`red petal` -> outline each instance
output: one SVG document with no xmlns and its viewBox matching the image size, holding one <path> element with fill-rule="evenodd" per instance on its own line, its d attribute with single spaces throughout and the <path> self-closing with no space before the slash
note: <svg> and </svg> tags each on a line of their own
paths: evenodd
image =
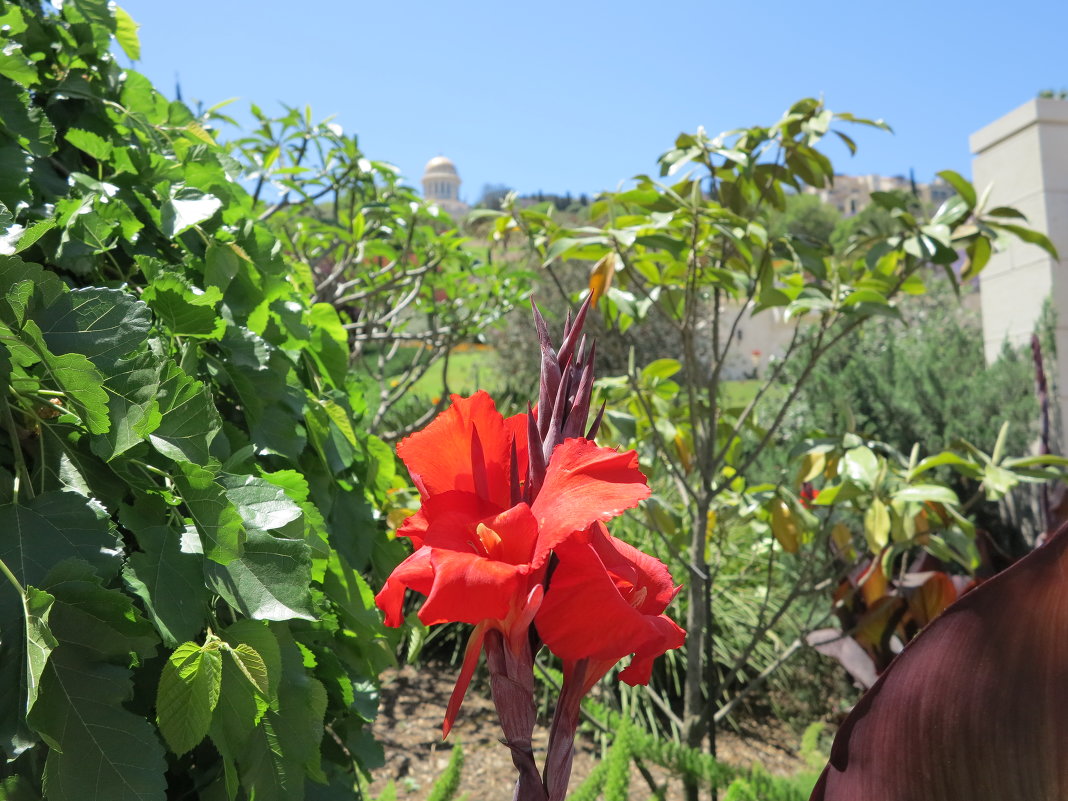
<svg viewBox="0 0 1068 801">
<path fill-rule="evenodd" d="M 423 542 L 434 547 L 450 547 L 456 550 L 466 549 L 466 545 L 453 545 L 454 541 L 462 543 L 469 538 L 467 533 L 469 529 L 473 530 L 477 523 L 500 514 L 506 507 L 498 506 L 483 499 L 472 493 L 459 491 L 451 491 L 429 496 L 424 500 L 421 512 L 426 526 L 422 533 Z"/>
<path fill-rule="evenodd" d="M 394 569 L 382 589 L 375 597 L 376 605 L 385 612 L 385 625 L 398 628 L 404 621 L 402 611 L 404 592 L 406 587 L 425 595 L 429 593 L 432 585 L 434 574 L 430 559 L 432 551 L 425 546 L 417 550 Z"/>
<path fill-rule="evenodd" d="M 475 475 L 484 467 L 474 463 L 473 452 L 476 430 L 478 444 L 474 451 L 481 450 L 487 483 L 487 498 L 503 509 L 510 505 L 509 465 L 512 431 L 518 425 L 512 421 L 507 424 L 496 408 L 491 397 L 482 390 L 468 399 L 453 395 L 453 404 L 438 416 L 424 429 L 402 440 L 397 447 L 397 452 L 408 468 L 415 482 L 430 495 L 455 490 L 476 493 Z"/>
<path fill-rule="evenodd" d="M 538 533 L 537 523 L 529 507 L 525 502 L 501 512 L 465 493 L 452 492 L 429 498 L 426 504 L 431 523 L 424 535 L 425 543 L 434 548 L 474 553 L 481 552 L 476 530 L 480 523 L 492 530 L 500 539 L 499 545 L 488 554 L 489 558 L 515 565 L 528 564 L 532 561 Z"/>
<path fill-rule="evenodd" d="M 556 552 L 559 559 L 540 609 L 535 619 L 538 632 L 553 653 L 564 660 L 617 660 L 643 647 L 658 634 L 650 624 L 650 617 L 641 613 L 621 594 L 613 577 L 591 545 L 568 541 L 559 546 Z"/>
<path fill-rule="evenodd" d="M 419 619 L 426 625 L 448 622 L 480 623 L 488 619 L 504 619 L 520 591 L 525 595 L 526 587 L 520 587 L 520 578 L 530 571 L 528 565 L 511 565 L 475 554 L 443 549 L 432 549 L 431 560 L 434 571 L 433 587 L 419 612 Z"/>
<path fill-rule="evenodd" d="M 637 650 L 628 667 L 619 674 L 619 679 L 630 685 L 646 685 L 650 681 L 653 661 L 668 650 L 681 647 L 685 641 L 685 631 L 670 619 L 663 615 L 647 618 L 648 626 L 655 631 L 654 636 L 649 639 L 645 645 Z"/>
<path fill-rule="evenodd" d="M 484 623 L 473 630 L 465 650 L 465 654 L 461 669 L 448 703 L 443 723 L 443 739 L 448 737 L 480 657 L 487 627 Z"/>
<path fill-rule="evenodd" d="M 674 585 L 667 567 L 660 560 L 648 555 L 625 542 L 610 536 L 603 525 L 599 524 L 589 531 L 590 542 L 610 573 L 616 578 L 617 585 L 625 593 L 625 585 L 644 588 L 644 598 L 635 608 L 643 614 L 661 614 L 682 587 Z"/>
<path fill-rule="evenodd" d="M 645 477 L 638 468 L 637 455 L 634 451 L 620 453 L 608 448 L 600 447 L 585 439 L 567 439 L 553 451 L 542 488 L 531 506 L 540 528 L 539 552 L 535 565 L 548 557 L 548 552 L 576 531 L 585 529 L 597 521 L 607 521 L 636 505 L 650 494 Z"/>
<path fill-rule="evenodd" d="M 812 797 L 813 801 L 899 801 L 903 799 L 938 799 L 942 801 L 1003 801 L 1007 799 L 1068 799 L 1068 666 L 1068 526 L 1039 549 L 953 603 L 906 647 L 849 715 L 835 739 L 829 763 Z"/>
</svg>

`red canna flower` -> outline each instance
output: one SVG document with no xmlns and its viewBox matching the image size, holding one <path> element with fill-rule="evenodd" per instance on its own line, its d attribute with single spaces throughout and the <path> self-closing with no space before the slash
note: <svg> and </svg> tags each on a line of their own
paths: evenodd
<svg viewBox="0 0 1068 801">
<path fill-rule="evenodd" d="M 518 649 L 541 602 L 548 560 L 553 550 L 594 523 L 609 520 L 650 494 L 633 452 L 619 453 L 582 438 L 567 439 L 552 451 L 537 495 L 530 504 L 522 500 L 526 472 L 518 465 L 526 414 L 504 420 L 487 394 L 481 391 L 471 398 L 454 397 L 454 405 L 423 430 L 406 439 L 397 449 L 424 496 L 423 508 L 400 529 L 418 547 L 392 574 L 375 601 L 386 613 L 386 625 L 399 626 L 403 621 L 402 606 L 405 587 L 428 597 L 417 614 L 423 623 L 463 622 L 476 625 L 445 722 L 447 734 L 477 661 L 486 631 L 496 629 Z"/>
<path fill-rule="evenodd" d="M 593 383 L 594 347 L 587 350 L 580 330 L 589 306 L 589 298 L 572 321 L 569 314 L 559 352 L 553 349 L 544 320 L 535 307 L 534 317 L 543 356 L 538 410 L 505 419 L 484 391 L 469 398 L 453 397 L 453 405 L 423 430 L 402 441 L 397 449 L 422 497 L 421 510 L 404 522 L 398 533 L 411 539 L 415 551 L 395 569 L 375 599 L 389 626 L 402 625 L 405 590 L 426 596 L 417 616 L 425 625 L 459 621 L 475 625 L 442 727 L 447 737 L 483 649 L 487 652 L 494 703 L 519 776 L 514 797 L 518 801 L 561 801 L 566 793 L 580 699 L 621 657 L 634 656 L 620 677 L 631 684 L 648 683 L 654 658 L 683 643 L 685 633 L 662 613 L 677 591 L 664 564 L 609 536 L 603 524 L 650 495 L 634 451 L 622 453 L 594 444 L 604 406 L 587 429 Z M 544 778 L 536 766 L 531 739 L 535 723 L 533 657 L 540 636 L 564 661 L 565 683 L 553 722 Z"/>
</svg>

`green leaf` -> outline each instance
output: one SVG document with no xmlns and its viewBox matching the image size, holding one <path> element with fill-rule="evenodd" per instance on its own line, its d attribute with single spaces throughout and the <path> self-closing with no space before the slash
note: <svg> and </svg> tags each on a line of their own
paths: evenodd
<svg viewBox="0 0 1068 801">
<path fill-rule="evenodd" d="M 151 315 L 147 306 L 130 294 L 119 290 L 95 287 L 67 291 L 33 317 L 40 327 L 44 341 L 51 352 L 57 356 L 72 353 L 82 354 L 104 370 L 144 342 L 151 327 Z"/>
<path fill-rule="evenodd" d="M 138 33 L 139 26 L 123 8 L 115 7 L 115 37 L 125 53 L 132 61 L 138 61 L 140 57 L 140 43 Z"/>
<path fill-rule="evenodd" d="M 123 569 L 123 577 L 132 592 L 141 599 L 149 616 L 163 640 L 172 647 L 181 641 L 194 638 L 202 630 L 211 595 L 204 585 L 203 570 L 203 557 L 199 554 L 183 553 L 180 548 L 180 531 L 161 525 L 135 528 L 134 533 L 141 550 L 129 554 Z"/>
<path fill-rule="evenodd" d="M 879 467 L 878 459 L 869 448 L 862 446 L 847 451 L 843 456 L 840 468 L 842 474 L 855 482 L 869 487 L 873 485 L 878 475 Z"/>
<path fill-rule="evenodd" d="M 32 711 L 37 699 L 40 679 L 53 649 L 58 646 L 58 642 L 50 630 L 48 621 L 55 598 L 46 592 L 28 585 L 24 598 L 24 607 L 26 638 L 26 693 L 25 710 L 27 714 Z"/>
<path fill-rule="evenodd" d="M 21 46 L 18 42 L 11 41 L 0 50 L 0 74 L 14 82 L 23 86 L 28 87 L 39 83 L 39 78 L 37 70 L 32 61 L 26 58 Z"/>
<path fill-rule="evenodd" d="M 262 478 L 224 474 L 219 476 L 218 481 L 225 488 L 227 497 L 234 505 L 247 528 L 265 531 L 280 529 L 301 516 L 301 508 L 288 497 L 283 489 Z"/>
<path fill-rule="evenodd" d="M 225 600 L 247 617 L 257 620 L 317 619 L 309 593 L 311 560 L 308 545 L 302 540 L 281 539 L 259 531 L 248 531 L 242 555 L 223 564 L 207 564 L 206 571 L 209 586 Z"/>
<path fill-rule="evenodd" d="M 228 649 L 228 653 L 241 673 L 257 691 L 265 698 L 269 698 L 268 694 L 270 685 L 266 666 L 260 654 L 248 644 L 241 643 L 236 646 Z"/>
<path fill-rule="evenodd" d="M 88 798 L 112 801 L 164 801 L 166 797 L 164 753 L 152 727 L 145 718 L 124 709 L 122 704 L 131 694 L 130 672 L 126 668 L 88 661 L 77 648 L 60 647 L 54 651 L 43 675 L 38 701 L 29 719 L 30 724 L 51 746 L 44 768 L 44 791 L 49 801 L 84 801 Z"/>
<path fill-rule="evenodd" d="M 242 645 L 248 646 L 258 654 L 266 670 L 267 686 L 260 688 L 266 698 L 272 699 L 276 696 L 277 688 L 281 679 L 282 666 L 278 640 L 266 622 L 244 619 L 233 623 L 220 633 L 223 639 L 230 645 L 236 648 Z"/>
<path fill-rule="evenodd" d="M 226 565 L 242 553 L 245 533 L 240 515 L 226 495 L 224 487 L 215 480 L 215 474 L 206 469 L 184 461 L 178 465 L 180 472 L 174 475 L 175 486 L 187 507 L 199 533 L 205 557 L 221 565 Z"/>
<path fill-rule="evenodd" d="M 1019 477 L 1009 470 L 989 463 L 984 469 L 982 478 L 987 500 L 998 500 L 1019 483 Z"/>
<path fill-rule="evenodd" d="M 0 80 L 0 129 L 8 132 L 20 146 L 39 157 L 47 157 L 54 149 L 55 129 L 42 109 L 30 102 L 29 94 L 13 83 Z"/>
<path fill-rule="evenodd" d="M 327 694 L 322 684 L 307 673 L 299 650 L 290 637 L 279 635 L 282 656 L 284 680 L 280 685 L 278 703 L 265 714 L 261 727 L 253 734 L 239 760 L 243 781 L 258 801 L 298 801 L 304 797 L 305 776 L 321 780 L 320 745 L 323 735 L 323 720 L 327 704 Z"/>
<path fill-rule="evenodd" d="M 12 571 L 21 584 L 41 587 L 55 563 L 72 557 L 88 561 L 105 580 L 115 576 L 121 564 L 118 540 L 109 519 L 100 507 L 82 496 L 67 492 L 47 492 L 38 495 L 26 505 L 16 504 L 0 505 L 0 558 Z M 0 594 L 0 620 L 4 619 L 3 611 L 8 600 L 8 593 Z"/>
<path fill-rule="evenodd" d="M 163 455 L 180 462 L 186 461 L 202 464 L 208 462 L 210 444 L 222 427 L 218 412 L 207 388 L 200 382 L 190 377 L 175 362 L 167 361 L 163 369 L 157 396 L 158 407 L 161 418 L 158 426 L 149 435 L 149 442 Z"/>
<path fill-rule="evenodd" d="M 112 367 L 103 387 L 108 393 L 108 412 L 111 423 L 109 431 L 92 439 L 92 449 L 95 454 L 106 461 L 110 461 L 143 441 L 158 428 L 163 419 L 158 404 L 160 362 L 152 352 L 144 352 L 129 360 L 121 361 Z"/>
<path fill-rule="evenodd" d="M 64 136 L 70 144 L 101 162 L 109 160 L 112 153 L 112 147 L 110 143 L 99 135 L 87 130 L 76 128 L 70 128 Z"/>
<path fill-rule="evenodd" d="M 1016 219 L 1026 221 L 1026 217 L 1023 213 L 1016 209 L 1011 207 L 1002 206 L 990 209 L 985 211 L 983 215 L 1001 218 Z"/>
<path fill-rule="evenodd" d="M 221 343 L 227 356 L 225 364 L 226 373 L 240 398 L 251 440 L 257 446 L 297 460 L 304 449 L 306 440 L 300 421 L 305 411 L 305 394 L 299 383 L 292 364 L 286 355 L 246 328 L 232 326 L 227 331 Z"/>
<path fill-rule="evenodd" d="M 642 377 L 649 379 L 666 379 L 677 373 L 681 370 L 681 363 L 675 359 L 663 358 L 655 360 L 642 369 Z"/>
<path fill-rule="evenodd" d="M 165 329 L 172 335 L 210 339 L 218 339 L 224 334 L 225 323 L 217 314 L 215 309 L 223 296 L 219 289 L 209 286 L 206 291 L 195 289 L 175 274 L 166 274 L 156 278 L 143 292 L 142 296 L 159 318 Z"/>
<path fill-rule="evenodd" d="M 969 210 L 974 209 L 977 202 L 977 198 L 975 190 L 971 183 L 957 172 L 950 170 L 944 170 L 937 173 L 937 175 L 950 184 L 967 205 Z"/>
<path fill-rule="evenodd" d="M 222 660 L 216 639 L 214 647 L 210 642 L 202 647 L 193 642 L 185 642 L 172 653 L 164 664 L 158 688 L 156 701 L 157 721 L 164 740 L 175 754 L 182 755 L 200 743 L 207 734 L 212 720 L 212 714 L 219 700 L 222 677 Z"/>
<path fill-rule="evenodd" d="M 91 433 L 100 434 L 107 432 L 110 427 L 107 411 L 108 396 L 103 387 L 103 377 L 91 362 L 81 353 L 52 354 L 45 344 L 41 330 L 35 321 L 29 319 L 20 333 L 20 340 L 42 363 L 55 386 L 65 394 L 68 407 L 78 414 L 83 424 Z"/>
<path fill-rule="evenodd" d="M 959 500 L 953 490 L 943 486 L 926 484 L 908 486 L 894 493 L 894 499 L 900 501 L 915 501 L 920 502 L 929 501 L 947 504 L 959 505 Z"/>
<path fill-rule="evenodd" d="M 927 471 L 936 467 L 948 465 L 957 468 L 965 468 L 971 471 L 979 469 L 973 462 L 966 459 L 955 453 L 948 451 L 943 452 L 921 460 L 909 473 L 909 480 L 913 480 L 914 478 Z"/>
<path fill-rule="evenodd" d="M 991 226 L 1011 233 L 1024 242 L 1035 245 L 1041 248 L 1055 259 L 1059 258 L 1057 251 L 1055 247 L 1046 235 L 1039 231 L 1018 225 L 1005 223 L 994 223 L 990 222 Z"/>
<path fill-rule="evenodd" d="M 211 218 L 222 207 L 222 203 L 216 196 L 188 187 L 177 188 L 168 200 L 163 203 L 161 210 L 161 227 L 165 235 L 172 237 Z"/>
<path fill-rule="evenodd" d="M 155 90 L 148 78 L 133 70 L 123 70 L 124 77 L 121 93 L 121 103 L 129 110 L 143 115 L 149 124 L 158 125 L 166 122 L 169 104 L 163 96 Z"/>
<path fill-rule="evenodd" d="M 341 323 L 337 311 L 332 305 L 325 303 L 316 303 L 311 308 L 308 317 L 311 331 L 309 351 L 324 375 L 329 377 L 337 387 L 344 387 L 349 369 L 349 359 L 350 351 L 347 333 Z"/>
<path fill-rule="evenodd" d="M 56 224 L 55 218 L 48 218 L 39 221 L 30 226 L 19 238 L 16 253 L 21 253 L 33 245 L 46 233 L 54 228 Z"/>
<path fill-rule="evenodd" d="M 967 281 L 977 276 L 989 261 L 992 254 L 992 248 L 990 240 L 986 236 L 978 235 L 966 248 L 968 262 L 960 277 L 962 281 Z"/>
<path fill-rule="evenodd" d="M 888 544 L 891 525 L 889 510 L 886 504 L 878 498 L 873 498 L 871 504 L 864 517 L 864 529 L 869 547 L 873 552 L 878 552 Z"/>
<path fill-rule="evenodd" d="M 241 269 L 241 260 L 231 247 L 223 246 L 213 243 L 208 248 L 205 255 L 205 264 L 204 279 L 206 287 L 216 287 L 224 293 Z"/>
</svg>

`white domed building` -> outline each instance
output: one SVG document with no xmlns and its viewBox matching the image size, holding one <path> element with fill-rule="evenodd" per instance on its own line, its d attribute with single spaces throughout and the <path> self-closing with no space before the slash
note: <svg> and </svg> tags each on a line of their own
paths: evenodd
<svg viewBox="0 0 1068 801">
<path fill-rule="evenodd" d="M 463 217 L 469 210 L 469 206 L 461 201 L 459 195 L 461 180 L 454 164 L 449 158 L 442 156 L 435 156 L 426 165 L 422 179 L 424 196 L 427 201 L 437 205 L 453 217 Z"/>
</svg>

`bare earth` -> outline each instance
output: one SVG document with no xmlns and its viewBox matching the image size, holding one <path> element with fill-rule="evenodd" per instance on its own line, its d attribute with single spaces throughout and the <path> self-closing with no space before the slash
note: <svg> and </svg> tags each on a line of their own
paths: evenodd
<svg viewBox="0 0 1068 801">
<path fill-rule="evenodd" d="M 380 711 L 372 731 L 385 750 L 386 765 L 376 771 L 370 797 L 375 799 L 390 780 L 396 782 L 397 798 L 403 801 L 425 801 L 433 782 L 447 766 L 453 745 L 458 742 L 463 745 L 465 761 L 458 800 L 467 795 L 469 801 L 510 801 L 512 793 L 514 771 L 508 751 L 499 741 L 500 733 L 491 699 L 473 683 L 448 741 L 441 741 L 441 723 L 457 669 L 446 666 L 417 668 L 407 666 L 384 673 Z M 718 733 L 717 751 L 721 761 L 744 768 L 759 760 L 772 774 L 789 775 L 806 767 L 795 753 L 797 738 L 787 730 L 766 724 L 753 731 Z M 576 747 L 571 787 L 577 787 L 600 760 L 599 745 L 581 735 Z M 651 796 L 650 789 L 636 768 L 632 768 L 630 801 L 644 801 Z M 541 762 L 547 738 L 547 727 L 539 726 L 535 734 L 535 750 Z M 669 798 L 681 798 L 680 786 L 669 786 Z M 664 781 L 664 774 L 653 769 L 655 780 Z"/>
</svg>

